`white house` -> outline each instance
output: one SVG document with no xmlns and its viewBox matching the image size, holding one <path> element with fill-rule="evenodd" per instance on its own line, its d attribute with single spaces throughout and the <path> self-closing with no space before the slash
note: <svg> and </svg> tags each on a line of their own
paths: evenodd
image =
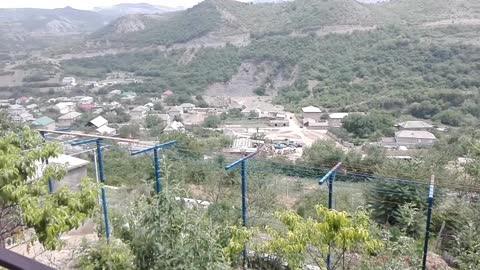
<svg viewBox="0 0 480 270">
<path fill-rule="evenodd" d="M 78 102 L 78 104 L 92 104 L 94 102 L 94 98 L 89 96 L 85 96 L 85 97 L 80 98 Z"/>
<path fill-rule="evenodd" d="M 328 115 L 329 119 L 328 122 L 330 127 L 341 127 L 343 119 L 349 115 L 348 113 L 331 113 Z"/>
<path fill-rule="evenodd" d="M 106 126 L 108 125 L 104 125 L 96 129 L 97 132 L 103 135 L 109 135 L 111 136 L 116 135 L 116 130 L 113 128 Z"/>
<path fill-rule="evenodd" d="M 178 116 L 182 116 L 183 114 L 183 109 L 179 108 L 181 107 L 175 106 L 173 107 L 171 107 L 167 112 L 167 114 L 171 117 L 169 118 L 173 119 Z"/>
<path fill-rule="evenodd" d="M 395 140 L 398 146 L 399 145 L 410 147 L 425 146 L 430 146 L 434 144 L 437 140 L 437 139 L 434 134 L 431 133 L 427 131 L 404 130 L 395 133 Z"/>
<path fill-rule="evenodd" d="M 303 118 L 306 119 L 312 119 L 317 122 L 320 122 L 321 120 L 322 112 L 320 108 L 313 106 L 303 107 L 302 110 Z"/>
<path fill-rule="evenodd" d="M 57 123 L 58 127 L 69 127 L 83 114 L 76 112 L 70 112 L 61 116 L 57 119 Z"/>
<path fill-rule="evenodd" d="M 145 117 L 147 113 L 148 109 L 146 107 L 142 106 L 138 106 L 130 111 L 130 113 L 131 117 L 137 119 L 141 119 Z"/>
<path fill-rule="evenodd" d="M 77 85 L 76 80 L 74 77 L 64 77 L 62 80 L 62 84 L 70 86 L 75 86 Z"/>
<path fill-rule="evenodd" d="M 90 121 L 89 123 L 94 126 L 98 128 L 102 127 L 103 126 L 108 124 L 108 120 L 101 116 L 99 116 L 95 118 Z"/>
<path fill-rule="evenodd" d="M 57 111 L 59 111 L 60 114 L 67 114 L 67 113 L 75 111 L 76 104 L 72 102 L 61 102 L 59 103 L 58 103 L 54 106 Z"/>
<path fill-rule="evenodd" d="M 183 109 L 184 114 L 185 113 L 188 113 L 192 111 L 193 111 L 193 110 L 195 107 L 195 105 L 191 103 L 184 103 L 179 106 Z"/>
</svg>

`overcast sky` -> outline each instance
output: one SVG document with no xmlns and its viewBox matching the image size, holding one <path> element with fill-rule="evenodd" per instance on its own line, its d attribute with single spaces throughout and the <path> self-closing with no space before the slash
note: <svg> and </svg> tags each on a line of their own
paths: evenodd
<svg viewBox="0 0 480 270">
<path fill-rule="evenodd" d="M 70 6 L 74 8 L 81 9 L 91 9 L 98 6 L 107 6 L 114 5 L 120 3 L 138 3 L 144 2 L 157 5 L 161 5 L 173 7 L 190 7 L 196 4 L 202 0 L 0 0 L 0 8 L 23 8 L 27 7 L 36 8 L 61 8 L 66 6 Z M 244 2 L 248 2 L 248 0 L 239 0 Z"/>
</svg>

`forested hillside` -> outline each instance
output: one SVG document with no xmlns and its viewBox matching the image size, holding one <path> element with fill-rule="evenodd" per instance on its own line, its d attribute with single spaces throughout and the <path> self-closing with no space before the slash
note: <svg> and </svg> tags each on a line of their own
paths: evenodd
<svg viewBox="0 0 480 270">
<path fill-rule="evenodd" d="M 112 71 L 128 71 L 147 78 L 145 84 L 132 86 L 132 90 L 154 94 L 168 88 L 186 96 L 201 94 L 214 82 L 227 82 L 238 70 L 241 63 L 246 61 L 275 63 L 275 69 L 277 73 L 297 67 L 300 71 L 295 84 L 280 90 L 275 101 L 294 110 L 308 104 L 313 104 L 337 110 L 352 111 L 367 111 L 371 109 L 382 109 L 426 119 L 434 118 L 446 124 L 457 125 L 475 123 L 480 115 L 479 107 L 480 97 L 477 90 L 480 86 L 479 62 L 480 48 L 463 41 L 474 40 L 478 26 L 453 26 L 437 29 L 397 27 L 390 26 L 367 32 L 358 32 L 351 34 L 333 34 L 321 37 L 310 35 L 300 37 L 282 36 L 268 36 L 255 39 L 248 46 L 240 48 L 231 46 L 215 49 L 199 49 L 191 62 L 185 64 L 178 62 L 186 50 L 173 50 L 167 53 L 159 51 L 73 60 L 64 63 L 67 74 L 91 77 L 100 76 Z M 311 90 L 308 86 L 308 80 L 315 85 Z"/>
<path fill-rule="evenodd" d="M 145 15 L 134 19 L 141 21 L 145 27 L 127 34 L 120 32 L 119 27 L 127 22 L 122 19 L 112 23 L 91 36 L 91 41 L 115 41 L 109 46 L 130 46 L 167 45 L 188 41 L 208 34 L 223 35 L 229 35 L 241 33 L 247 33 L 253 36 L 298 34 L 322 29 L 323 27 L 342 26 L 387 26 L 393 24 L 417 24 L 437 22 L 445 20 L 470 19 L 480 19 L 480 4 L 470 0 L 462 0 L 458 1 L 446 0 L 432 1 L 397 0 L 376 4 L 367 4 L 352 0 L 301 0 L 279 3 L 263 3 L 259 4 L 243 3 L 232 0 L 207 0 L 190 9 L 170 14 L 153 16 Z"/>
</svg>

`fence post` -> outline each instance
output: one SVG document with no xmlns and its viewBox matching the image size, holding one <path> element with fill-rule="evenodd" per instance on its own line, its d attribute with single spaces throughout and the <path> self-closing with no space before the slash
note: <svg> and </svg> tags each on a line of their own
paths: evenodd
<svg viewBox="0 0 480 270">
<path fill-rule="evenodd" d="M 159 144 L 152 147 L 146 148 L 141 150 L 135 151 L 131 153 L 132 156 L 144 153 L 151 151 L 153 151 L 154 155 L 155 179 L 156 189 L 156 194 L 160 193 L 161 189 L 161 181 L 160 170 L 159 159 L 158 150 L 161 149 L 171 146 L 176 144 L 176 141 L 171 141 L 165 143 Z"/>
<path fill-rule="evenodd" d="M 236 161 L 231 164 L 227 166 L 225 166 L 225 170 L 229 170 L 236 167 L 239 163 L 241 166 L 241 184 L 242 206 L 242 225 L 243 227 L 247 227 L 247 204 L 246 197 L 247 189 L 246 191 L 247 181 L 247 177 L 246 160 L 254 156 L 259 152 L 257 151 Z M 247 269 L 247 251 L 245 245 L 242 251 L 243 263 L 243 270 Z"/>
<path fill-rule="evenodd" d="M 322 185 L 328 178 L 328 206 L 329 210 L 333 210 L 333 183 L 335 178 L 336 172 L 336 170 L 340 167 L 342 163 L 340 162 L 339 162 L 328 172 L 319 180 L 319 184 Z M 328 254 L 326 260 L 327 270 L 331 270 L 331 245 L 329 244 L 328 250 Z"/>
<path fill-rule="evenodd" d="M 107 241 L 109 241 L 110 235 L 110 229 L 109 224 L 107 204 L 106 197 L 106 193 L 104 185 L 105 184 L 104 171 L 102 153 L 101 149 L 101 145 L 102 139 L 100 138 L 93 138 L 95 139 L 90 139 L 82 141 L 72 142 L 71 145 L 73 146 L 86 144 L 94 142 L 96 143 L 97 166 L 100 180 L 101 184 L 102 182 L 101 190 L 102 204 L 104 220 L 105 232 L 106 237 Z"/>
<path fill-rule="evenodd" d="M 434 184 L 435 178 L 433 174 L 431 177 L 431 181 L 429 189 L 429 194 L 427 200 L 428 205 L 427 212 L 427 217 L 425 235 L 422 264 L 422 270 L 426 270 L 426 265 L 428 250 L 430 232 L 430 228 L 432 211 L 433 205 L 434 188 Z"/>
<path fill-rule="evenodd" d="M 53 183 L 51 178 L 49 178 L 48 181 L 49 193 L 53 193 Z M 46 132 L 44 131 L 40 131 L 41 136 L 43 137 L 44 141 L 46 141 L 45 138 Z M 49 163 L 48 158 L 45 160 L 45 164 L 48 166 Z"/>
</svg>

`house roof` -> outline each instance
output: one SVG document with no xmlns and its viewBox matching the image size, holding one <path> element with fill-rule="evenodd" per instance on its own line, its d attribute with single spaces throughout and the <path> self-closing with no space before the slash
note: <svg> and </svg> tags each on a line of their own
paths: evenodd
<svg viewBox="0 0 480 270">
<path fill-rule="evenodd" d="M 133 112 L 137 112 L 148 111 L 146 110 L 148 109 L 143 106 L 139 106 L 131 110 Z"/>
<path fill-rule="evenodd" d="M 33 125 L 38 126 L 45 126 L 54 122 L 56 121 L 47 116 L 43 116 L 43 117 L 38 118 L 32 122 Z"/>
<path fill-rule="evenodd" d="M 99 116 L 95 118 L 88 123 L 90 123 L 96 127 L 98 128 L 103 126 L 107 124 L 108 124 L 108 120 L 107 120 L 103 117 L 101 116 Z"/>
<path fill-rule="evenodd" d="M 329 113 L 329 118 L 334 119 L 342 119 L 349 115 L 349 113 L 331 113 L 330 115 Z"/>
<path fill-rule="evenodd" d="M 108 125 L 104 125 L 100 127 L 95 130 L 101 134 L 106 134 L 110 135 L 115 133 L 116 130 L 113 128 L 106 126 Z"/>
<path fill-rule="evenodd" d="M 82 113 L 75 112 L 71 112 L 66 114 L 65 114 L 59 117 L 58 119 L 61 120 L 67 120 L 74 119 L 80 116 L 81 114 Z"/>
<path fill-rule="evenodd" d="M 167 111 L 170 112 L 181 112 L 182 111 L 178 106 L 174 106 L 172 107 Z"/>
<path fill-rule="evenodd" d="M 62 154 L 57 157 L 53 158 L 49 158 L 49 163 L 53 163 L 57 164 L 66 165 L 68 171 L 85 166 L 89 164 L 90 162 L 86 160 L 80 159 L 73 156 Z"/>
<path fill-rule="evenodd" d="M 24 109 L 24 106 L 16 104 L 12 105 L 10 105 L 9 109 L 15 109 L 13 110 L 18 109 L 19 110 L 20 109 Z"/>
<path fill-rule="evenodd" d="M 188 109 L 188 107 L 191 108 L 195 107 L 195 105 L 191 103 L 184 103 L 179 106 L 183 108 L 187 107 Z"/>
<path fill-rule="evenodd" d="M 407 130 L 403 130 L 395 133 L 395 137 L 398 138 L 406 138 L 425 139 L 436 139 L 435 135 L 427 131 L 417 131 Z"/>
<path fill-rule="evenodd" d="M 302 112 L 307 113 L 320 113 L 322 112 L 320 108 L 313 106 L 310 106 L 302 108 Z"/>
<path fill-rule="evenodd" d="M 163 95 L 169 96 L 174 94 L 171 90 L 167 90 L 163 92 Z"/>
<path fill-rule="evenodd" d="M 398 124 L 398 126 L 399 126 L 405 129 L 411 129 L 428 128 L 432 128 L 433 126 L 423 121 L 406 121 Z"/>
<path fill-rule="evenodd" d="M 69 106 L 73 106 L 76 104 L 72 102 L 59 102 L 61 103 L 57 103 L 55 106 L 58 108 L 65 108 Z"/>
</svg>

